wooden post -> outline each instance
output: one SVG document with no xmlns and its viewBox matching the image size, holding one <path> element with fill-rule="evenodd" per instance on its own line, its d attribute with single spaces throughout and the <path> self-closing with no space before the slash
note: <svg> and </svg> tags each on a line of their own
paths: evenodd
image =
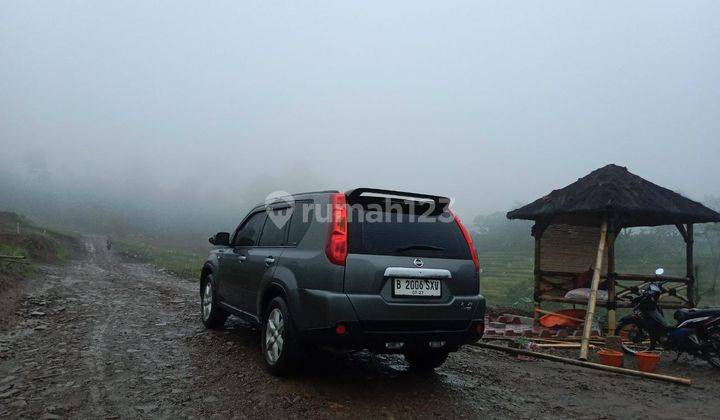
<svg viewBox="0 0 720 420">
<path fill-rule="evenodd" d="M 538 310 L 542 309 L 539 297 L 541 293 L 540 284 L 542 279 L 541 268 L 541 239 L 547 225 L 536 222 L 532 229 L 531 233 L 535 240 L 534 255 L 534 289 L 533 298 L 535 302 L 534 321 L 534 325 L 537 325 L 540 317 Z"/>
<path fill-rule="evenodd" d="M 694 241 L 693 236 L 693 224 L 687 224 L 686 233 L 686 276 L 689 281 L 687 291 L 688 302 L 691 307 L 695 307 L 695 298 L 694 294 L 695 288 L 694 267 L 693 256 L 693 245 Z"/>
<path fill-rule="evenodd" d="M 536 233 L 535 234 L 534 263 L 534 289 L 533 298 L 535 302 L 534 325 L 538 325 L 540 315 L 538 311 L 541 307 L 541 304 L 539 300 L 541 276 L 540 272 L 541 244 L 541 235 Z"/>
<path fill-rule="evenodd" d="M 616 302 L 615 271 L 615 262 L 614 247 L 617 231 L 613 230 L 610 234 L 607 239 L 608 254 L 607 279 L 608 301 L 607 300 L 608 318 L 608 336 L 615 336 L 616 324 Z"/>
<path fill-rule="evenodd" d="M 580 360 L 587 360 L 589 345 L 589 340 L 592 329 L 592 322 L 594 317 L 597 298 L 597 291 L 599 286 L 603 260 L 605 250 L 607 230 L 607 221 L 603 220 L 600 230 L 600 236 L 597 255 L 592 279 L 590 295 L 588 301 L 586 316 L 581 343 Z"/>
<path fill-rule="evenodd" d="M 644 378 L 660 380 L 683 385 L 692 385 L 692 379 L 658 374 L 623 368 L 576 360 L 555 355 L 519 349 L 487 343 L 481 341 L 470 345 L 471 346 L 490 349 L 504 352 L 512 354 L 518 354 L 579 366 L 599 370 Z"/>
</svg>

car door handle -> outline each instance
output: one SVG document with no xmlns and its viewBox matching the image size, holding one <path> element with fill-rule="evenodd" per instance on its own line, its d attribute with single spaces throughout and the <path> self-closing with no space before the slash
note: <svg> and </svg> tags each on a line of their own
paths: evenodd
<svg viewBox="0 0 720 420">
<path fill-rule="evenodd" d="M 239 257 L 238 255 L 238 260 L 242 262 L 243 261 L 247 260 L 247 256 L 241 255 Z"/>
<path fill-rule="evenodd" d="M 275 262 L 275 258 L 271 256 L 265 258 L 265 265 L 269 267 L 270 266 Z"/>
</svg>

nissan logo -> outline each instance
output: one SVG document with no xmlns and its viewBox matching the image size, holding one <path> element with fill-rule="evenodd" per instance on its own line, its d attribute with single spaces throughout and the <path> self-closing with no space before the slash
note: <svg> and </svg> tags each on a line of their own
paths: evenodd
<svg viewBox="0 0 720 420">
<path fill-rule="evenodd" d="M 419 268 L 423 267 L 424 263 L 422 259 L 420 258 L 416 258 L 413 260 L 413 264 Z"/>
</svg>

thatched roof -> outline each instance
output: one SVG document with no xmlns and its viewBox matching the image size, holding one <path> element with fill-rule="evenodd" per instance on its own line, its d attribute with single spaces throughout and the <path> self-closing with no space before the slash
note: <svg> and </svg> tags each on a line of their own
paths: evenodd
<svg viewBox="0 0 720 420">
<path fill-rule="evenodd" d="M 626 168 L 611 164 L 592 172 L 571 184 L 507 214 L 508 219 L 522 219 L 580 225 L 599 225 L 602 219 L 607 218 L 615 227 L 652 226 L 691 223 L 720 222 L 720 214 L 699 203 L 670 190 L 657 185 L 629 172 Z"/>
</svg>

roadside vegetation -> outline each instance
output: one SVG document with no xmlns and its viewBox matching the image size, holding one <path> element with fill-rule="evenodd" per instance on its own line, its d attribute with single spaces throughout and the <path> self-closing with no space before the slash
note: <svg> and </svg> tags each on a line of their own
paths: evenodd
<svg viewBox="0 0 720 420">
<path fill-rule="evenodd" d="M 24 218 L 12 212 L 0 212 L 0 330 L 6 326 L 14 316 L 15 312 L 22 301 L 22 297 L 28 280 L 39 274 L 38 265 L 43 264 L 65 264 L 84 253 L 84 248 L 82 243 L 76 235 L 50 230 L 36 226 Z"/>
<path fill-rule="evenodd" d="M 9 212 L 0 212 L 0 255 L 7 257 L 24 257 L 23 259 L 7 258 L 0 258 L 0 279 L 17 278 L 30 275 L 36 271 L 36 264 L 51 263 L 66 263 L 83 253 L 84 249 L 81 242 L 76 235 L 38 227 L 15 213 Z"/>
<path fill-rule="evenodd" d="M 120 239 L 113 239 L 113 249 L 128 260 L 152 264 L 161 270 L 182 278 L 193 279 L 199 277 L 203 262 L 206 256 L 195 252 L 177 249 L 169 246 L 161 245 L 154 245 L 137 238 L 122 238 Z"/>
</svg>

